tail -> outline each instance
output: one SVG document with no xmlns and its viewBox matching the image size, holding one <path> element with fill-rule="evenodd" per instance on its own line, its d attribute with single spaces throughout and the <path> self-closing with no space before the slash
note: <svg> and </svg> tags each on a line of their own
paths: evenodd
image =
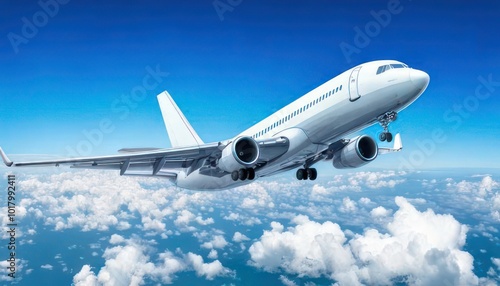
<svg viewBox="0 0 500 286">
<path fill-rule="evenodd" d="M 157 96 L 163 118 L 171 144 L 172 148 L 202 145 L 204 143 L 192 127 L 167 91 L 164 91 Z"/>
</svg>

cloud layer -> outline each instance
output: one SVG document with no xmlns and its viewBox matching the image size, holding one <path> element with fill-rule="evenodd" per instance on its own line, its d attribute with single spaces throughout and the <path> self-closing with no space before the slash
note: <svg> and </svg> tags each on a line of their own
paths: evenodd
<svg viewBox="0 0 500 286">
<path fill-rule="evenodd" d="M 293 280 L 317 277 L 345 284 L 388 284 L 404 282 L 414 285 L 427 285 L 436 282 L 483 284 L 496 280 L 498 256 L 493 248 L 483 247 L 480 252 L 494 257 L 477 263 L 487 277 L 478 279 L 473 272 L 473 256 L 463 250 L 467 232 L 472 239 L 481 236 L 487 237 L 492 244 L 499 242 L 496 214 L 500 211 L 499 183 L 490 175 L 419 180 L 417 175 L 389 171 L 344 173 L 312 182 L 294 181 L 278 176 L 271 180 L 260 180 L 239 188 L 217 192 L 193 192 L 181 190 L 161 179 L 153 178 L 121 177 L 112 172 L 77 171 L 58 174 L 19 176 L 19 185 L 23 192 L 19 206 L 19 218 L 33 223 L 24 223 L 17 233 L 24 243 L 35 244 L 46 228 L 57 231 L 69 229 L 96 233 L 95 240 L 86 243 L 94 245 L 89 255 L 102 260 L 98 269 L 88 261 L 86 266 L 65 264 L 66 271 L 77 273 L 74 277 L 74 285 L 98 285 L 155 283 L 164 284 L 183 282 L 178 273 L 189 272 L 204 282 L 214 279 L 230 283 L 239 280 L 237 269 L 252 266 L 231 264 L 251 257 L 250 265 L 277 274 L 274 281 L 289 285 L 300 284 Z M 54 265 L 52 272 L 60 271 L 59 263 L 46 260 L 30 267 L 49 273 L 49 265 Z M 400 193 L 409 198 L 393 197 Z M 436 213 L 453 213 L 453 215 L 441 215 Z M 140 239 L 132 233 L 141 233 Z M 472 218 L 480 223 L 470 223 Z"/>
<path fill-rule="evenodd" d="M 313 221 L 302 215 L 297 216 L 292 220 L 297 226 L 286 229 L 278 222 L 271 222 L 271 230 L 266 230 L 259 240 L 249 248 L 252 264 L 269 272 L 280 270 L 290 274 L 313 277 L 328 277 L 342 285 L 391 284 L 395 281 L 407 282 L 413 285 L 473 285 L 478 283 L 478 279 L 473 272 L 473 257 L 462 249 L 466 237 L 467 227 L 456 221 L 452 216 L 435 214 L 431 209 L 421 213 L 403 197 L 396 197 L 395 202 L 399 208 L 395 213 L 392 220 L 385 227 L 385 233 L 381 233 L 375 229 L 368 229 L 362 234 L 358 234 L 348 240 L 338 224 L 328 221 L 321 223 Z"/>
<path fill-rule="evenodd" d="M 110 239 L 110 243 L 115 246 L 106 249 L 103 256 L 106 259 L 105 266 L 101 268 L 97 275 L 92 271 L 90 265 L 84 265 L 78 273 L 73 277 L 73 282 L 76 286 L 113 285 L 130 285 L 132 286 L 143 285 L 145 280 L 157 282 L 164 284 L 171 284 L 177 272 L 194 271 L 197 276 L 203 277 L 208 280 L 212 280 L 218 276 L 224 276 L 233 275 L 232 271 L 222 265 L 218 259 L 206 264 L 201 256 L 190 252 L 185 254 L 178 250 L 175 254 L 168 250 L 158 254 L 156 259 L 151 259 L 152 247 L 149 242 L 136 237 L 127 239 L 115 234 Z"/>
</svg>

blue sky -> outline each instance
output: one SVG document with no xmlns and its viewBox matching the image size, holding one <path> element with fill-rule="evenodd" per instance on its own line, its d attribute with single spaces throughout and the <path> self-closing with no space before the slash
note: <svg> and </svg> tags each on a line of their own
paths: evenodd
<svg viewBox="0 0 500 286">
<path fill-rule="evenodd" d="M 126 4 L 121 1 L 69 1 L 63 5 L 61 1 L 49 16 L 37 2 L 29 3 L 1 2 L 0 51 L 2 75 L 0 79 L 0 129 L 4 135 L 0 138 L 0 145 L 11 154 L 46 154 L 65 155 L 86 139 L 85 134 L 95 134 L 103 120 L 112 126 L 87 153 L 94 155 L 113 153 L 121 147 L 163 147 L 169 145 L 155 96 L 164 89 L 169 91 L 204 141 L 209 142 L 231 137 L 320 84 L 357 64 L 378 59 L 398 59 L 431 75 L 431 83 L 422 97 L 402 113 L 399 120 L 392 125 L 391 132 L 402 132 L 406 151 L 393 157 L 380 159 L 374 167 L 384 167 L 413 160 L 415 168 L 453 167 L 495 167 L 499 158 L 496 146 L 500 144 L 499 84 L 490 86 L 488 99 L 478 99 L 476 92 L 482 78 L 500 82 L 500 56 L 497 32 L 500 4 L 487 1 L 400 1 L 388 24 L 381 28 L 359 52 L 346 57 L 339 46 L 344 42 L 353 45 L 357 26 L 362 30 L 375 19 L 373 14 L 387 9 L 392 1 L 290 1 L 284 4 L 280 1 L 231 1 L 235 6 L 220 16 L 212 1 L 145 1 Z M 139 99 L 128 103 L 122 98 L 141 88 L 144 78 L 151 74 L 151 70 L 157 70 L 158 84 Z M 381 128 L 372 126 L 365 132 L 376 137 Z M 432 132 L 441 132 L 439 143 L 431 137 Z M 36 32 L 28 30 L 26 21 L 36 26 Z M 457 105 L 470 106 L 460 112 Z"/>
</svg>

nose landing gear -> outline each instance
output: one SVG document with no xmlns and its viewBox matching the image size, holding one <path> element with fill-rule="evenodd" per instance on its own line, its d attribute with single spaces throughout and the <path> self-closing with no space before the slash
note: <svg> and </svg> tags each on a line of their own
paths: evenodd
<svg viewBox="0 0 500 286">
<path fill-rule="evenodd" d="M 397 113 L 393 111 L 391 111 L 379 116 L 377 119 L 379 123 L 383 128 L 384 130 L 383 132 L 379 134 L 379 140 L 383 142 L 384 141 L 391 142 L 393 139 L 393 134 L 389 132 L 388 128 L 389 124 L 397 119 Z"/>
</svg>

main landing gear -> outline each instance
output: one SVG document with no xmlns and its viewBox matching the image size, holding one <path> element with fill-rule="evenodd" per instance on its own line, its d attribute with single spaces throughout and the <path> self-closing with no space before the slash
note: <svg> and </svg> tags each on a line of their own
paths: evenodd
<svg viewBox="0 0 500 286">
<path fill-rule="evenodd" d="M 380 125 L 384 128 L 383 132 L 379 134 L 379 140 L 383 142 L 384 141 L 391 142 L 393 139 L 393 134 L 389 132 L 388 128 L 389 124 L 397 119 L 397 113 L 393 111 L 384 114 L 378 117 L 377 119 Z"/>
<path fill-rule="evenodd" d="M 231 178 L 235 181 L 242 180 L 242 181 L 247 180 L 251 180 L 255 179 L 255 171 L 253 168 L 249 168 L 245 169 L 243 168 L 232 172 L 231 174 Z"/>
<path fill-rule="evenodd" d="M 314 168 L 304 168 L 306 169 L 301 168 L 297 170 L 296 174 L 296 178 L 299 180 L 308 180 L 306 179 L 315 180 L 317 177 L 317 170 Z"/>
</svg>

